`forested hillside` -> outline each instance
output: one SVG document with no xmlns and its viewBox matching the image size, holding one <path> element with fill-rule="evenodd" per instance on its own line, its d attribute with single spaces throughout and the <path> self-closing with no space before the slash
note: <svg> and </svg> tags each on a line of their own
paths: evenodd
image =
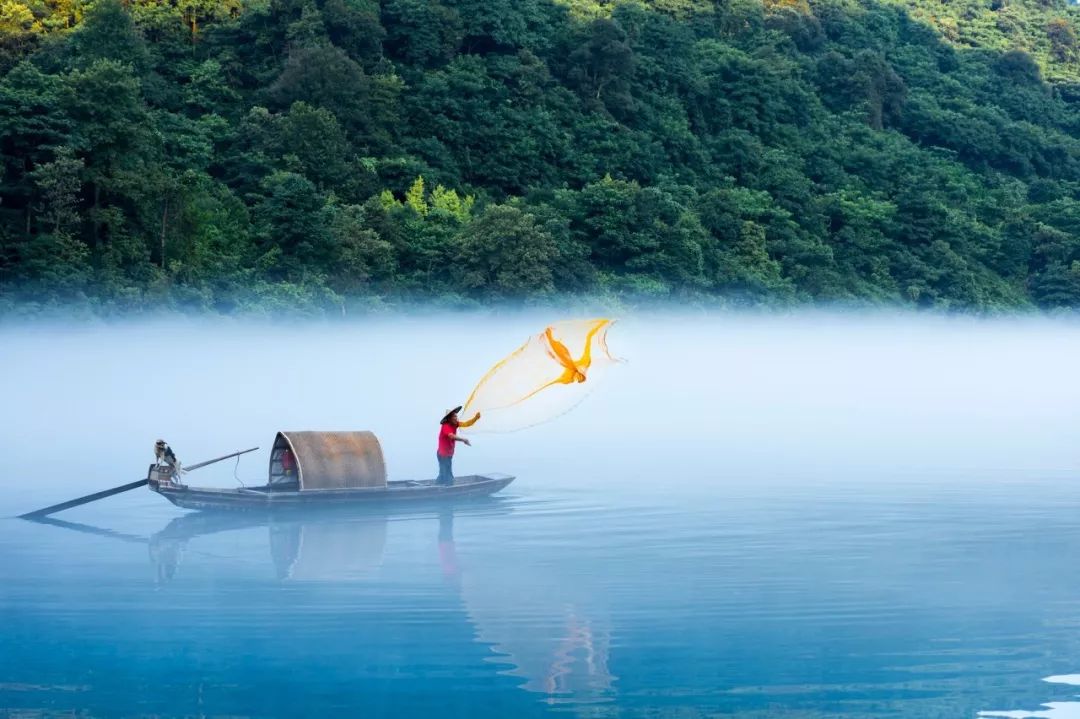
<svg viewBox="0 0 1080 719">
<path fill-rule="evenodd" d="M 1077 8 L 1055 0 L 637 0 L 44 0 L 0 0 L 0 313 L 75 303 L 102 311 L 291 309 L 338 313 L 356 304 L 421 297 L 451 304 L 580 295 L 758 304 L 814 302 L 878 303 L 979 311 L 1011 307 L 1080 308 L 1080 49 Z"/>
</svg>

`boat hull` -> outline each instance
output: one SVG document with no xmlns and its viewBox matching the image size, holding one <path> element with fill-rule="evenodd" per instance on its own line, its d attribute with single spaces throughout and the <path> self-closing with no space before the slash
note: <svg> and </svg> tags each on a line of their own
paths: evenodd
<svg viewBox="0 0 1080 719">
<path fill-rule="evenodd" d="M 458 477 L 453 485 L 436 485 L 433 480 L 388 482 L 386 487 L 289 491 L 264 488 L 244 488 L 226 489 L 193 487 L 165 482 L 149 481 L 149 487 L 177 506 L 187 509 L 207 511 L 269 511 L 299 509 L 338 508 L 384 504 L 415 503 L 439 503 L 491 495 L 509 485 L 516 478 L 506 475 L 495 474 Z"/>
</svg>

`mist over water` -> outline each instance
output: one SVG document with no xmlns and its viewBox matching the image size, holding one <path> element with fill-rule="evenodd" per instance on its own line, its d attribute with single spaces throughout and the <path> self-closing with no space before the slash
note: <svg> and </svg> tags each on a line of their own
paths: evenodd
<svg viewBox="0 0 1080 719">
<path fill-rule="evenodd" d="M 870 472 L 861 481 L 873 484 L 875 475 L 956 469 L 986 473 L 1072 470 L 1078 466 L 1076 422 L 1080 385 L 1075 378 L 1080 326 L 1065 321 L 944 319 L 903 316 L 686 317 L 652 314 L 621 319 L 610 334 L 612 352 L 628 360 L 576 410 L 544 426 L 506 435 L 478 434 L 475 449 L 463 449 L 458 463 L 473 469 L 504 469 L 543 486 L 570 484 L 640 484 L 658 481 L 660 474 L 703 489 L 752 473 L 755 477 L 824 478 L 860 468 Z M 372 429 L 384 444 L 392 477 L 430 476 L 434 429 L 444 408 L 460 403 L 489 366 L 553 318 L 539 315 L 514 316 L 448 315 L 415 320 L 402 317 L 347 324 L 246 324 L 197 320 L 67 329 L 5 328 L 0 335 L 7 369 L 0 380 L 9 426 L 3 437 L 5 458 L 30 480 L 14 482 L 18 489 L 58 495 L 89 477 L 122 479 L 143 474 L 154 438 L 166 437 L 186 463 L 235 449 L 263 444 L 262 454 L 243 459 L 241 477 L 261 478 L 273 433 L 282 429 Z M 42 456 L 81 457 L 79 475 L 41 471 Z M 230 466 L 204 469 L 204 477 L 235 483 Z"/>
<path fill-rule="evenodd" d="M 187 514 L 147 491 L 135 491 L 56 516 L 115 536 L 0 519 L 0 646 L 0 712 L 80 710 L 91 716 L 173 715 L 296 716 L 342 712 L 395 716 L 500 716 L 570 712 L 583 715 L 696 716 L 719 712 L 750 716 L 973 716 L 979 711 L 1023 711 L 1070 695 L 1039 678 L 1080 672 L 1077 530 L 1080 324 L 1064 320 L 820 314 L 756 316 L 654 312 L 622 317 L 608 337 L 611 351 L 626 360 L 574 411 L 548 424 L 511 434 L 478 433 L 456 454 L 455 473 L 505 472 L 519 477 L 497 501 L 452 510 L 230 524 Z M 193 472 L 187 483 L 223 487 L 264 483 L 270 446 L 277 430 L 373 430 L 382 441 L 391 479 L 432 478 L 438 421 L 445 408 L 461 403 L 489 366 L 558 316 L 449 314 L 312 324 L 182 320 L 85 327 L 6 327 L 0 330 L 5 427 L 1 437 L 0 515 L 8 516 L 144 477 L 155 438 L 164 437 L 186 464 L 257 445 L 259 452 Z"/>
</svg>

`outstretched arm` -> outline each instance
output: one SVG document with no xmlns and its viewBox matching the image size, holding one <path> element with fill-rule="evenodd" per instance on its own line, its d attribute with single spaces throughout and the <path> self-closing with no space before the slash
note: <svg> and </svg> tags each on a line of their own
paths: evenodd
<svg viewBox="0 0 1080 719">
<path fill-rule="evenodd" d="M 480 418 L 480 412 L 476 412 L 476 414 L 470 419 L 466 421 L 460 421 L 458 425 L 459 427 L 464 428 L 470 427 L 474 425 Z"/>
</svg>

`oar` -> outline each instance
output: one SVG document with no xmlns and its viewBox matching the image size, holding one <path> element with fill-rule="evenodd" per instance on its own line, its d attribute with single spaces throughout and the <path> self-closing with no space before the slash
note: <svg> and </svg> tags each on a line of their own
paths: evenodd
<svg viewBox="0 0 1080 719">
<path fill-rule="evenodd" d="M 147 484 L 148 479 L 143 479 L 138 481 L 78 498 L 29 513 L 20 515 L 20 518 L 29 519 L 38 519 L 59 511 L 91 502 L 110 496 L 138 488 Z"/>
<path fill-rule="evenodd" d="M 21 515 L 20 518 L 29 519 L 38 519 L 57 512 L 138 488 L 147 484 L 149 479 L 141 479 L 141 480 L 116 487 L 54 505 Z M 257 450 L 258 446 L 250 449 L 240 451 L 182 468 L 186 471 L 191 471 L 221 461 Z"/>
</svg>

